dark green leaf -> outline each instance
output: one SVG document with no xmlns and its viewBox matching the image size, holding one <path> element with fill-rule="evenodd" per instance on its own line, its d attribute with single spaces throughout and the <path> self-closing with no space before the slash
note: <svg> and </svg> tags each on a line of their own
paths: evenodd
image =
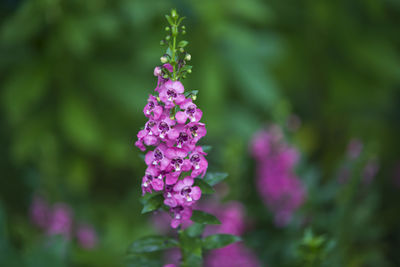
<svg viewBox="0 0 400 267">
<path fill-rule="evenodd" d="M 212 186 L 211 186 L 206 182 L 202 179 L 200 178 L 196 178 L 194 184 L 195 186 L 199 186 L 202 192 L 202 194 L 211 194 L 215 193 L 215 191 Z"/>
<path fill-rule="evenodd" d="M 204 181 L 213 186 L 219 183 L 228 177 L 228 174 L 226 173 L 207 173 L 205 177 L 204 176 Z"/>
<path fill-rule="evenodd" d="M 241 238 L 237 236 L 228 234 L 216 234 L 205 237 L 202 242 L 203 244 L 203 248 L 208 249 L 208 250 L 221 248 L 233 243 L 240 241 L 241 241 Z"/>
<path fill-rule="evenodd" d="M 183 40 L 179 42 L 178 47 L 182 47 L 182 48 L 188 45 L 189 42 L 185 40 Z"/>
<path fill-rule="evenodd" d="M 187 233 L 189 237 L 196 237 L 201 236 L 206 225 L 198 223 L 195 223 L 193 224 L 185 230 Z"/>
<path fill-rule="evenodd" d="M 203 224 L 221 224 L 221 223 L 214 215 L 198 210 L 194 210 L 191 219 L 192 221 Z"/>
<path fill-rule="evenodd" d="M 163 236 L 150 236 L 148 237 L 144 237 L 134 241 L 128 249 L 128 253 L 144 253 L 157 251 L 175 247 L 179 246 L 179 245 L 178 241 L 172 238 Z"/>
<path fill-rule="evenodd" d="M 164 198 L 163 197 L 161 194 L 156 194 L 143 203 L 143 208 L 141 212 L 142 214 L 153 211 L 158 209 L 162 206 Z"/>
</svg>

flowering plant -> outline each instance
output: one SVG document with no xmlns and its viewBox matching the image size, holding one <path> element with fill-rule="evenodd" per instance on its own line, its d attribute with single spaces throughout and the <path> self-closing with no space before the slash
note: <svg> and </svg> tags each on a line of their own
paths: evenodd
<svg viewBox="0 0 400 267">
<path fill-rule="evenodd" d="M 178 228 L 178 239 L 162 236 L 145 237 L 133 243 L 129 249 L 130 254 L 134 257 L 146 258 L 144 254 L 169 248 L 177 247 L 181 248 L 182 266 L 200 266 L 202 262 L 202 250 L 207 249 L 214 249 L 222 247 L 239 240 L 235 235 L 219 234 L 202 239 L 202 233 L 206 224 L 220 224 L 219 220 L 213 215 L 193 208 L 196 202 L 201 198 L 202 194 L 209 194 L 214 192 L 213 186 L 228 176 L 221 173 L 207 174 L 208 163 L 206 159 L 207 149 L 198 145 L 199 140 L 206 135 L 206 128 L 204 123 L 200 122 L 203 112 L 195 103 L 198 91 L 186 91 L 181 81 L 191 72 L 192 66 L 187 64 L 191 59 L 191 55 L 185 51 L 188 42 L 184 40 L 177 41 L 178 33 L 185 34 L 187 29 L 181 24 L 184 17 L 180 17 L 173 8 L 170 15 L 165 15 L 169 25 L 165 29 L 168 34 L 161 42 L 161 46 L 167 46 L 166 53 L 160 58 L 162 65 L 155 68 L 154 73 L 158 80 L 155 90 L 159 95 L 150 95 L 143 111 L 148 120 L 143 129 L 139 131 L 135 145 L 142 151 L 146 151 L 146 147 L 154 146 L 154 150 L 148 150 L 144 157 L 147 168 L 141 184 L 142 194 L 143 213 L 159 210 L 164 210 L 171 214 L 171 228 Z"/>
</svg>

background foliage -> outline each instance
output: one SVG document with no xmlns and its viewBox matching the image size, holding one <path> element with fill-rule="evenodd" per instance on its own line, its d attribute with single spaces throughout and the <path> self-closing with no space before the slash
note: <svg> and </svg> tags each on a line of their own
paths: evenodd
<svg viewBox="0 0 400 267">
<path fill-rule="evenodd" d="M 124 266 L 125 251 L 132 240 L 154 232 L 145 215 L 140 217 L 139 185 L 145 166 L 133 145 L 136 133 L 145 121 L 142 111 L 148 94 L 155 88 L 156 81 L 152 74 L 162 52 L 158 42 L 163 37 L 164 15 L 172 6 L 187 17 L 189 51 L 192 55 L 193 74 L 184 82 L 188 89 L 199 89 L 198 104 L 203 110 L 208 133 L 203 143 L 213 145 L 209 158 L 211 170 L 222 170 L 229 173 L 229 193 L 224 197 L 244 202 L 252 226 L 244 238 L 246 245 L 255 251 L 262 262 L 271 266 L 300 266 L 311 257 L 322 256 L 325 266 L 399 266 L 400 262 L 397 251 L 400 237 L 398 204 L 399 199 L 398 188 L 393 184 L 394 168 L 399 159 L 400 105 L 400 2 L 393 0 L 346 1 L 208 0 L 199 1 L 63 0 L 7 0 L 1 2 L 0 31 L 0 139 L 2 151 L 0 165 L 0 266 Z M 298 173 L 307 186 L 309 194 L 300 216 L 288 227 L 279 230 L 272 224 L 271 215 L 255 192 L 254 183 L 254 163 L 248 153 L 248 142 L 253 133 L 270 121 L 284 126 L 290 114 L 297 114 L 303 123 L 298 131 L 289 134 L 289 139 L 300 148 L 303 157 Z M 45 239 L 29 221 L 28 210 L 34 194 L 44 195 L 52 202 L 68 202 L 73 208 L 77 218 L 93 223 L 99 235 L 99 243 L 95 250 L 86 251 L 71 243 L 55 240 L 49 250 Z M 342 185 L 336 183 L 337 170 L 344 157 L 346 145 L 351 137 L 360 138 L 365 144 L 365 155 L 379 158 L 380 172 L 371 185 L 362 187 L 357 181 Z M 359 168 L 356 163 L 352 168 L 355 177 L 359 176 Z M 305 215 L 312 221 L 306 225 L 301 223 Z M 63 255 L 63 246 L 69 246 L 68 255 Z"/>
</svg>

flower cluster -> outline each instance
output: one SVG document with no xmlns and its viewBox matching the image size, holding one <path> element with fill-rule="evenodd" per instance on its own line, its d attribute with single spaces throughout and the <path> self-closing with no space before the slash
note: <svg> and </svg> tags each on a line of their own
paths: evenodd
<svg viewBox="0 0 400 267">
<path fill-rule="evenodd" d="M 155 90 L 159 96 L 150 95 L 144 109 L 144 114 L 148 119 L 143 130 L 137 134 L 138 139 L 135 144 L 140 150 L 145 151 L 147 146 L 154 146 L 154 150 L 148 151 L 145 155 L 145 162 L 147 166 L 142 182 L 142 193 L 162 192 L 164 199 L 164 204 L 168 206 L 173 216 L 171 226 L 176 229 L 182 221 L 190 219 L 192 212 L 192 207 L 201 196 L 201 191 L 199 187 L 194 185 L 195 178 L 204 176 L 209 165 L 205 158 L 206 154 L 197 143 L 206 133 L 205 124 L 200 122 L 202 112 L 193 101 L 195 97 L 185 92 L 184 87 L 180 81 L 164 77 L 163 70 L 173 71 L 171 64 L 165 64 L 161 67 L 156 67 L 153 74 L 159 78 Z"/>
<path fill-rule="evenodd" d="M 275 218 L 275 224 L 279 226 L 285 226 L 290 220 L 294 211 L 295 211 L 303 204 L 305 197 L 305 190 L 301 182 L 294 173 L 293 169 L 298 160 L 298 152 L 292 147 L 285 143 L 281 129 L 277 126 L 272 126 L 268 129 L 257 132 L 253 138 L 251 145 L 251 151 L 257 162 L 257 188 L 266 205 L 273 211 Z"/>
<path fill-rule="evenodd" d="M 91 225 L 74 222 L 72 209 L 66 203 L 58 203 L 51 205 L 43 198 L 39 196 L 35 196 L 30 207 L 30 216 L 32 223 L 44 231 L 47 235 L 58 235 L 63 236 L 66 240 L 70 240 L 73 237 L 75 237 L 80 246 L 86 249 L 93 249 L 97 244 L 98 240 L 96 232 Z"/>
</svg>

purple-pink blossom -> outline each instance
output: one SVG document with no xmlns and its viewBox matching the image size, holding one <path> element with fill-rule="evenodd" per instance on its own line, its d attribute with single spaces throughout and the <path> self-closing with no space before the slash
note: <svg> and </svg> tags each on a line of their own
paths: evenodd
<svg viewBox="0 0 400 267">
<path fill-rule="evenodd" d="M 191 218 L 192 206 L 201 198 L 201 191 L 199 187 L 193 185 L 196 178 L 204 177 L 208 167 L 208 163 L 205 157 L 207 155 L 197 143 L 206 133 L 205 124 L 200 122 L 203 113 L 191 97 L 185 97 L 185 88 L 179 80 L 172 80 L 163 76 L 163 68 L 171 72 L 173 68 L 169 63 L 155 68 L 154 75 L 158 77 L 156 91 L 158 96 L 150 95 L 143 110 L 144 114 L 148 119 L 143 129 L 137 135 L 136 146 L 143 151 L 150 147 L 155 147 L 146 152 L 145 161 L 147 168 L 141 184 L 143 194 L 161 191 L 164 198 L 164 204 L 170 207 L 170 212 L 172 217 L 171 225 L 174 229 Z"/>
<path fill-rule="evenodd" d="M 257 178 L 256 182 L 259 193 L 267 207 L 273 212 L 275 219 L 276 226 L 284 226 L 289 223 L 294 212 L 304 203 L 305 197 L 305 188 L 294 172 L 294 168 L 299 159 L 299 155 L 296 149 L 290 146 L 284 141 L 282 132 L 278 126 L 272 126 L 267 129 L 256 133 L 251 143 L 251 150 L 252 154 L 256 160 L 256 168 Z"/>
<path fill-rule="evenodd" d="M 77 227 L 76 237 L 77 235 L 77 240 L 81 247 L 85 248 L 86 249 L 92 249 L 97 245 L 98 241 L 97 235 L 96 232 L 92 226 L 87 224 L 82 224 Z"/>
<path fill-rule="evenodd" d="M 85 249 L 92 249 L 97 245 L 98 241 L 97 234 L 93 226 L 87 224 L 77 223 L 74 218 L 74 213 L 71 207 L 65 203 L 56 203 L 52 205 L 47 202 L 42 196 L 34 196 L 33 200 L 30 207 L 30 217 L 33 224 L 42 230 L 48 236 L 59 235 L 68 240 L 70 240 L 75 237 L 79 245 Z"/>
</svg>

